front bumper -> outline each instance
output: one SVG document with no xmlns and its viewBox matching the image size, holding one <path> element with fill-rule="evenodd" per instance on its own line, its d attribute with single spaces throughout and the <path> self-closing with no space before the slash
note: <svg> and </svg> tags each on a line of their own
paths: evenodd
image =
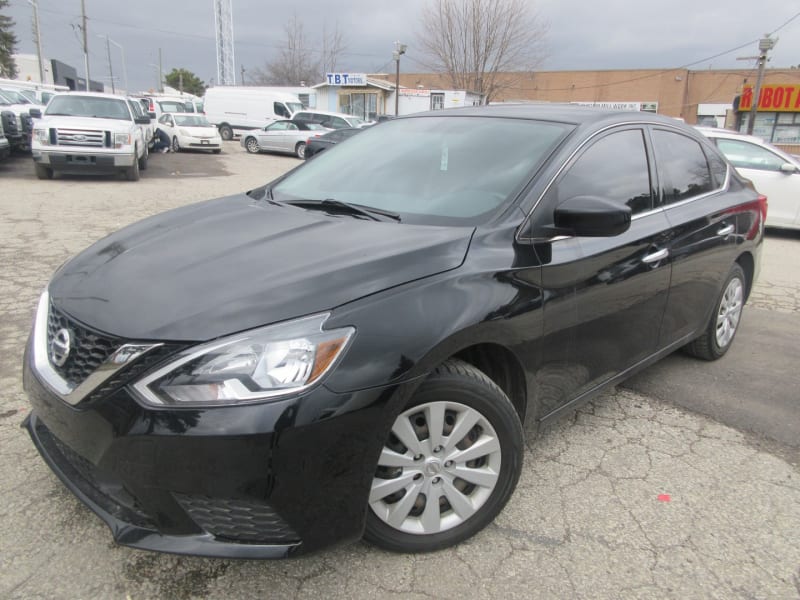
<svg viewBox="0 0 800 600">
<path fill-rule="evenodd" d="M 24 366 L 24 386 L 34 409 L 23 424 L 45 461 L 70 490 L 108 524 L 117 543 L 142 549 L 193 555 L 239 558 L 280 558 L 359 538 L 363 532 L 369 489 L 385 429 L 386 404 L 398 391 L 394 386 L 347 394 L 336 394 L 321 386 L 302 396 L 259 405 L 206 409 L 156 410 L 145 408 L 123 386 L 102 399 L 95 395 L 72 407 L 40 382 L 27 351 Z"/>
<path fill-rule="evenodd" d="M 59 172 L 78 174 L 86 173 L 107 174 L 115 173 L 122 169 L 132 167 L 137 157 L 132 153 L 126 153 L 112 152 L 98 148 L 94 150 L 63 148 L 56 150 L 43 149 L 35 146 L 31 152 L 35 163 L 47 166 Z"/>
<path fill-rule="evenodd" d="M 217 149 L 221 148 L 222 141 L 221 138 L 202 138 L 190 136 L 183 136 L 179 138 L 180 145 L 185 148 L 200 149 Z"/>
</svg>

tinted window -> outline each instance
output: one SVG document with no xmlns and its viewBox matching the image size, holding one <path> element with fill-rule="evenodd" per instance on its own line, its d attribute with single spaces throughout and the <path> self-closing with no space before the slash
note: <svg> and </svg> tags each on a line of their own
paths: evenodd
<svg viewBox="0 0 800 600">
<path fill-rule="evenodd" d="M 691 198 L 713 190 L 717 187 L 713 182 L 708 163 L 701 146 L 698 142 L 682 134 L 661 130 L 654 130 L 653 137 L 657 162 L 661 176 L 661 183 L 664 203 L 668 204 Z"/>
<path fill-rule="evenodd" d="M 724 183 L 726 178 L 728 166 L 722 158 L 717 153 L 710 149 L 704 148 L 710 167 L 715 186 L 720 188 Z"/>
<path fill-rule="evenodd" d="M 477 216 L 489 213 L 512 198 L 527 182 L 535 170 L 570 129 L 567 125 L 518 119 L 450 116 L 411 118 L 388 122 L 375 129 L 368 129 L 355 136 L 334 153 L 325 153 L 290 174 L 274 187 L 273 195 L 276 200 L 324 200 L 330 198 L 401 213 L 404 222 L 423 223 L 475 223 L 483 221 Z"/>
<path fill-rule="evenodd" d="M 289 112 L 283 104 L 279 102 L 273 102 L 273 108 L 274 114 L 286 118 L 290 116 Z"/>
<path fill-rule="evenodd" d="M 557 185 L 558 203 L 579 196 L 599 196 L 629 206 L 634 214 L 649 210 L 652 206 L 651 185 L 645 144 L 642 130 L 637 129 L 613 133 L 600 139 L 583 152 Z"/>
<path fill-rule="evenodd" d="M 781 166 L 787 162 L 781 157 L 766 149 L 751 143 L 744 141 L 717 138 L 716 142 L 718 147 L 733 165 L 738 168 L 745 168 L 772 171 L 780 171 Z"/>
</svg>

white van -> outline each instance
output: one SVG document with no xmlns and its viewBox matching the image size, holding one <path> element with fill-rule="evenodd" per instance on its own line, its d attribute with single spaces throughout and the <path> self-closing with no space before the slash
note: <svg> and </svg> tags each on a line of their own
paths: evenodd
<svg viewBox="0 0 800 600">
<path fill-rule="evenodd" d="M 273 89 L 247 86 L 220 86 L 207 89 L 204 98 L 204 110 L 209 122 L 217 126 L 223 139 L 230 140 L 234 135 L 249 130 L 262 128 L 276 119 L 289 119 L 294 113 L 304 108 L 296 95 L 274 91 Z"/>
</svg>

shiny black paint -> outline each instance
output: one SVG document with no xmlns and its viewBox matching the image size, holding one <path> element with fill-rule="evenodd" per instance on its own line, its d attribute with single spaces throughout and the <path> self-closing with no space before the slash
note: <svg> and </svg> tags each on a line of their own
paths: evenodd
<svg viewBox="0 0 800 600">
<path fill-rule="evenodd" d="M 160 532 L 146 531 L 118 521 L 87 502 L 113 529 L 118 542 L 158 550 L 209 555 L 277 557 L 357 538 L 362 532 L 370 483 L 382 442 L 392 422 L 427 373 L 450 356 L 503 356 L 503 368 L 523 384 L 506 390 L 527 424 L 550 418 L 680 346 L 701 332 L 732 263 L 751 261 L 756 274 L 763 228 L 756 195 L 732 175 L 728 190 L 663 209 L 653 168 L 652 211 L 634 217 L 626 232 L 612 237 L 539 236 L 553 221 L 555 204 L 546 194 L 551 183 L 587 141 L 620 123 L 623 128 L 640 117 L 564 110 L 550 115 L 577 126 L 511 206 L 477 228 L 430 227 L 368 221 L 287 207 L 244 196 L 234 196 L 181 209 L 143 221 L 103 239 L 63 267 L 49 285 L 54 304 L 74 318 L 106 332 L 133 340 L 200 341 L 314 312 L 332 311 L 326 327 L 354 326 L 357 332 L 350 348 L 322 384 L 301 395 L 256 405 L 185 410 L 154 410 L 140 405 L 126 389 L 89 405 L 68 406 L 43 387 L 26 359 L 25 383 L 35 414 L 59 439 L 95 465 L 115 472 L 156 518 Z M 302 537 L 297 547 L 247 546 L 207 538 L 179 507 L 171 493 L 197 493 L 217 497 L 269 501 Z M 663 247 L 670 251 L 667 259 L 646 263 L 642 259 Z M 733 224 L 733 233 L 720 235 L 720 229 Z M 666 128 L 670 121 L 647 116 Z M 515 112 L 503 106 L 497 114 Z"/>
</svg>

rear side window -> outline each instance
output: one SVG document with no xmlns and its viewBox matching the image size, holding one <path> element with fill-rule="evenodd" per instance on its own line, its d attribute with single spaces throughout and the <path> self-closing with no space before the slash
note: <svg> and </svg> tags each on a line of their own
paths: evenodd
<svg viewBox="0 0 800 600">
<path fill-rule="evenodd" d="M 649 210 L 653 207 L 650 177 L 646 149 L 642 130 L 632 129 L 609 134 L 594 143 L 580 155 L 557 185 L 558 203 L 577 196 L 597 196 L 629 206 L 634 214 Z"/>
<path fill-rule="evenodd" d="M 716 187 L 722 187 L 724 184 L 726 179 L 728 166 L 722 158 L 714 151 L 708 148 L 704 148 L 709 164 L 712 176 Z"/>
<path fill-rule="evenodd" d="M 698 142 L 684 135 L 674 132 L 657 129 L 652 132 L 657 163 L 661 177 L 662 196 L 664 204 L 670 204 L 692 198 L 711 191 L 719 187 L 713 180 L 708 162 L 701 146 Z"/>
</svg>

